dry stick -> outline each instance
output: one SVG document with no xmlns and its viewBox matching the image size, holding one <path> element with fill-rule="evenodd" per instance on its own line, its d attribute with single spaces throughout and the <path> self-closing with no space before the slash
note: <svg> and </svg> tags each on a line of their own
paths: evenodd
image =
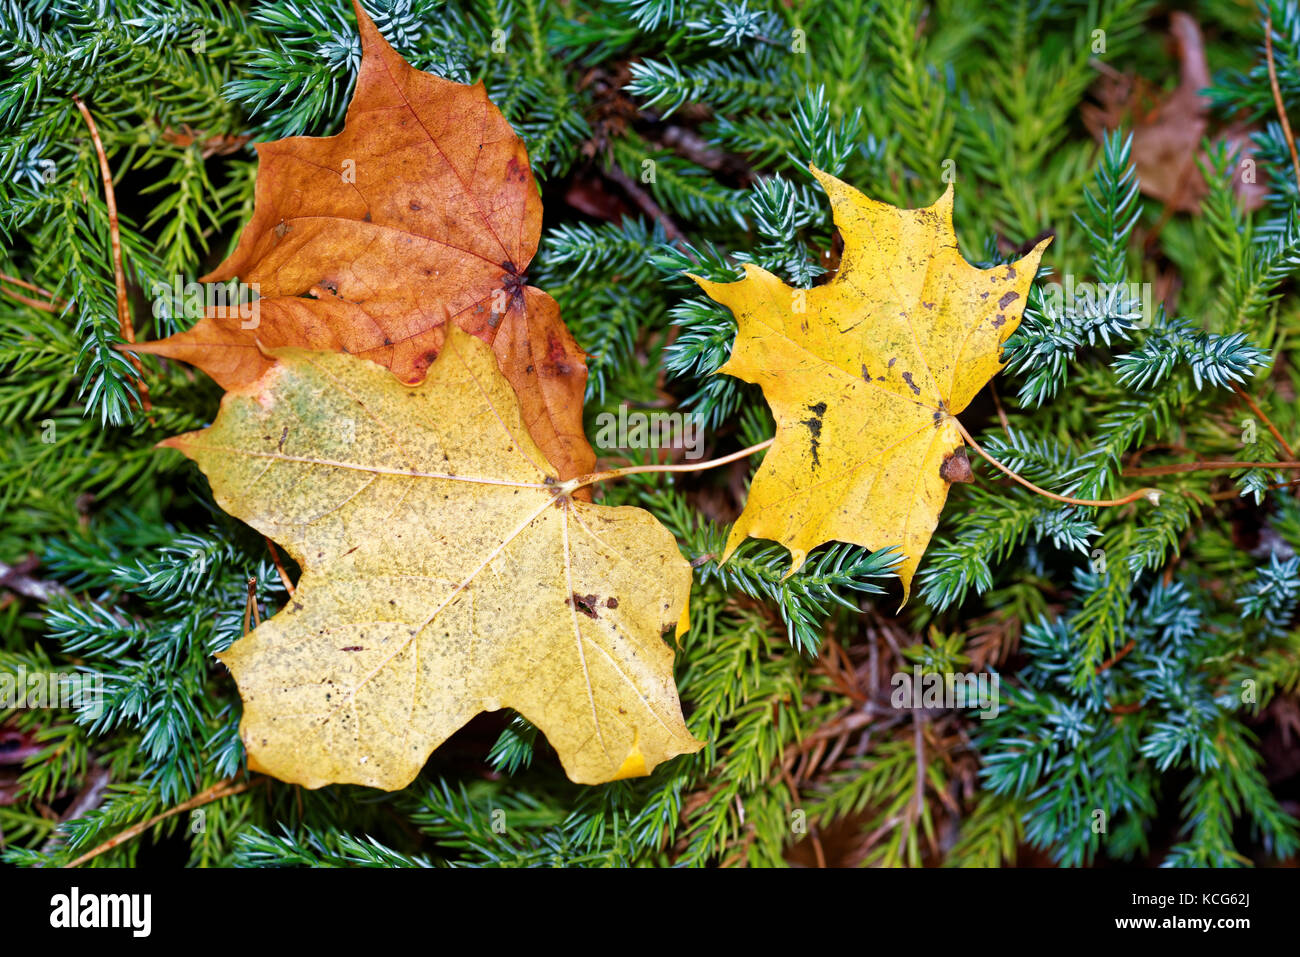
<svg viewBox="0 0 1300 957">
<path fill-rule="evenodd" d="M 167 818 L 215 801 L 225 797 L 233 796 L 261 783 L 263 779 L 245 781 L 235 784 L 232 779 L 225 779 L 188 800 L 125 830 L 64 866 L 66 868 L 74 868 L 132 839 Z"/>
<path fill-rule="evenodd" d="M 250 576 L 247 580 L 247 591 L 246 606 L 244 614 L 242 635 L 246 638 L 250 630 L 250 618 L 254 627 L 260 626 L 260 615 L 258 609 L 256 594 L 257 579 Z"/>
<path fill-rule="evenodd" d="M 7 288 L 0 286 L 0 292 L 18 302 L 33 308 L 43 311 L 54 313 L 60 312 L 61 308 L 50 303 L 42 302 L 30 298 L 24 295 Z"/>
<path fill-rule="evenodd" d="M 1008 418 L 1001 403 L 995 385 L 991 379 L 989 385 L 990 394 L 994 403 L 997 415 L 1004 430 L 1009 433 L 1011 431 Z"/>
<path fill-rule="evenodd" d="M 95 123 L 88 109 L 80 98 L 74 95 L 73 100 L 86 122 L 96 151 L 104 189 L 108 216 L 115 280 L 120 334 L 126 343 L 135 343 L 135 335 L 127 295 L 122 256 L 119 221 L 111 172 L 103 145 Z M 138 355 L 130 354 L 131 361 L 138 374 L 137 382 L 142 406 L 146 413 L 152 410 L 147 386 L 143 377 L 143 367 Z"/>
<path fill-rule="evenodd" d="M 1104 671 L 1112 667 L 1120 661 L 1136 647 L 1136 640 L 1130 639 L 1115 655 L 1099 664 L 1095 669 L 1095 673 L 1099 674 Z"/>
<path fill-rule="evenodd" d="M 1239 489 L 1232 489 L 1226 491 L 1213 493 L 1208 496 L 1209 499 L 1215 501 L 1226 501 L 1242 497 L 1243 491 Z M 1300 479 L 1282 482 L 1271 483 L 1264 488 L 1269 491 L 1292 487 L 1300 491 Z"/>
<path fill-rule="evenodd" d="M 1172 475 L 1200 471 L 1227 470 L 1243 468 L 1263 468 L 1283 470 L 1291 470 L 1300 469 L 1300 461 L 1281 461 L 1265 462 L 1226 460 L 1208 460 L 1199 462 L 1169 464 L 1165 465 L 1125 469 L 1120 474 L 1125 477 L 1138 477 Z"/>
<path fill-rule="evenodd" d="M 1031 490 L 1050 499 L 1072 505 L 1095 507 L 1114 507 L 1128 504 L 1143 498 L 1156 504 L 1161 493 L 1159 489 L 1147 488 L 1140 489 L 1122 498 L 1107 500 L 1088 500 L 1059 495 L 1041 488 L 1025 479 L 989 455 L 975 440 L 960 422 L 955 418 L 950 419 L 969 445 L 980 455 L 996 468 L 1018 483 Z"/>
<path fill-rule="evenodd" d="M 1265 48 L 1267 65 L 1274 102 L 1290 153 L 1297 182 L 1300 186 L 1300 160 L 1283 101 L 1277 77 L 1272 44 L 1272 34 L 1273 28 L 1270 11 L 1266 10 L 1265 35 Z"/>
<path fill-rule="evenodd" d="M 924 813 L 925 807 L 925 779 L 924 736 L 920 709 L 914 709 L 913 714 L 913 723 L 916 779 L 915 784 L 915 823 L 919 824 Z"/>
<path fill-rule="evenodd" d="M 1237 383 L 1231 383 L 1232 387 L 1239 397 L 1245 401 L 1250 408 L 1265 424 L 1290 459 L 1296 459 L 1296 453 L 1287 442 L 1275 425 L 1262 410 L 1249 394 L 1244 391 Z"/>
<path fill-rule="evenodd" d="M 11 290 L 0 287 L 1 292 L 23 303 L 45 311 L 56 312 L 66 308 L 67 303 L 53 293 L 23 279 L 0 272 L 0 283 L 12 284 L 44 297 L 49 302 L 40 302 L 24 296 Z"/>
<path fill-rule="evenodd" d="M 45 297 L 51 300 L 56 300 L 55 294 L 52 292 L 18 277 L 12 277 L 0 271 L 0 281 L 19 286 L 29 291 Z"/>
<path fill-rule="evenodd" d="M 293 596 L 295 590 L 295 586 L 291 581 L 282 563 L 275 545 L 269 537 L 265 536 L 264 537 L 276 568 L 289 596 Z"/>
<path fill-rule="evenodd" d="M 615 164 L 611 162 L 605 171 L 605 175 L 624 190 L 628 195 L 645 214 L 660 223 L 668 240 L 685 243 L 686 238 L 682 231 L 661 207 L 655 202 L 653 198 Z"/>
</svg>

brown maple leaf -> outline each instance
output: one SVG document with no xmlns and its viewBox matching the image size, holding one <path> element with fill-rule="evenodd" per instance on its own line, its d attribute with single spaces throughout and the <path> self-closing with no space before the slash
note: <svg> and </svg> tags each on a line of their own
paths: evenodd
<svg viewBox="0 0 1300 957">
<path fill-rule="evenodd" d="M 1083 123 L 1100 143 L 1106 132 L 1122 128 L 1132 129 L 1132 155 L 1142 192 L 1167 204 L 1176 211 L 1197 213 L 1209 189 L 1199 165 L 1207 156 L 1201 145 L 1208 134 L 1214 144 L 1224 142 L 1238 164 L 1254 155 L 1251 128 L 1239 121 L 1210 134 L 1210 99 L 1201 92 L 1212 83 L 1202 32 L 1194 18 L 1177 10 L 1170 15 L 1170 27 L 1180 66 L 1180 82 L 1173 91 L 1166 93 L 1139 76 L 1105 72 L 1093 92 L 1099 105 L 1085 104 L 1081 109 Z M 1236 175 L 1232 187 L 1248 210 L 1261 208 L 1268 190 L 1267 185 Z"/>
<path fill-rule="evenodd" d="M 287 346 L 349 352 L 387 366 L 406 384 L 420 381 L 441 348 L 448 319 L 491 345 L 504 375 L 518 394 L 528 431 L 564 479 L 590 472 L 596 459 L 581 427 L 587 358 L 562 321 L 555 300 L 526 282 L 526 269 L 538 247 L 543 209 L 525 147 L 480 84 L 466 86 L 415 70 L 392 49 L 357 3 L 363 58 L 343 131 L 332 137 L 293 137 L 257 145 L 259 164 L 254 213 L 230 258 L 201 280 L 213 283 L 238 278 L 259 288 L 256 319 L 241 318 L 234 309 L 210 309 L 191 331 L 132 348 L 181 360 L 202 368 L 227 390 L 255 382 L 273 363 L 264 350 Z"/>
</svg>

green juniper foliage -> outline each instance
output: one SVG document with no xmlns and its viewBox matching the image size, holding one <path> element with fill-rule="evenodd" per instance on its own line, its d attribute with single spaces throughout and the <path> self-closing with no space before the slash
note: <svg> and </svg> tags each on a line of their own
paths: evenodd
<svg viewBox="0 0 1300 957">
<path fill-rule="evenodd" d="M 419 781 L 398 794 L 335 786 L 309 793 L 270 780 L 165 821 L 93 860 L 98 865 L 154 860 L 238 866 L 445 866 L 852 863 L 988 867 L 1040 859 L 1079 866 L 1105 859 L 1180 866 L 1278 863 L 1300 851 L 1295 782 L 1279 780 L 1264 758 L 1300 693 L 1300 505 L 1285 469 L 1256 466 L 1126 477 L 1133 466 L 1288 460 L 1300 437 L 1298 186 L 1263 62 L 1263 12 L 1271 16 L 1278 83 L 1287 104 L 1300 103 L 1300 3 L 1271 0 L 1259 11 L 1229 0 L 1194 5 L 1211 44 L 1213 122 L 1252 122 L 1253 162 L 1268 190 L 1262 208 L 1248 213 L 1233 192 L 1243 158 L 1220 142 L 1197 158 L 1209 189 L 1198 215 L 1173 214 L 1142 194 L 1131 130 L 1094 141 L 1079 119 L 1099 72 L 1134 71 L 1160 85 L 1178 72 L 1162 34 L 1168 18 L 1149 0 L 558 0 L 370 0 L 377 26 L 415 67 L 485 87 L 527 143 L 548 214 L 531 281 L 550 292 L 589 358 L 588 432 L 600 412 L 674 407 L 697 415 L 716 455 L 769 439 L 775 425 L 757 389 L 715 372 L 730 354 L 736 322 L 681 275 L 733 280 L 748 261 L 806 288 L 835 268 L 837 237 L 810 163 L 894 205 L 927 205 L 955 178 L 957 233 L 970 262 L 1008 262 L 1045 234 L 1056 236 L 1000 377 L 963 417 L 988 452 L 1036 484 L 1061 495 L 1095 500 L 1158 486 L 1159 501 L 1104 508 L 1050 501 L 976 463 L 976 484 L 954 487 L 910 604 L 897 614 L 896 552 L 827 544 L 792 576 L 784 548 L 752 541 L 718 564 L 757 455 L 731 469 L 673 477 L 645 473 L 597 490 L 604 502 L 645 506 L 671 530 L 695 568 L 691 628 L 678 649 L 677 680 L 692 732 L 708 745 L 639 779 L 585 788 L 568 783 L 541 735 L 520 716 L 481 717 L 434 755 Z M 250 579 L 263 617 L 287 600 L 264 539 L 222 513 L 192 465 L 153 444 L 212 419 L 220 391 L 199 372 L 147 358 L 148 412 L 119 330 L 108 212 L 95 148 L 74 96 L 94 115 L 115 181 L 123 262 L 138 336 L 157 339 L 194 321 L 169 294 L 224 258 L 252 210 L 256 140 L 339 130 L 361 55 L 347 0 L 278 0 L 232 5 L 210 0 L 0 0 L 0 671 L 102 675 L 102 708 L 0 708 L 0 850 L 12 864 L 57 865 L 229 778 L 246 781 L 236 687 L 212 657 L 242 634 Z M 889 706 L 891 674 L 980 671 L 1000 677 L 998 713 L 982 719 L 970 703 L 909 712 Z"/>
</svg>

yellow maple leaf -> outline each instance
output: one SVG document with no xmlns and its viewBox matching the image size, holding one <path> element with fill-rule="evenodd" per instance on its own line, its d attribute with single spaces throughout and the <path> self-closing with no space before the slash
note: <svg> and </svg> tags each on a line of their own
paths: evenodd
<svg viewBox="0 0 1300 957">
<path fill-rule="evenodd" d="M 701 748 L 684 724 L 672 673 L 673 651 L 661 637 L 665 628 L 683 622 L 692 573 L 671 534 L 643 509 L 594 505 L 572 499 L 524 426 L 518 401 L 487 345 L 449 323 L 446 343 L 421 385 L 404 385 L 381 366 L 345 353 L 276 350 L 277 363 L 255 382 L 228 392 L 212 427 L 165 441 L 200 464 L 221 507 L 285 546 L 303 571 L 289 605 L 219 656 L 235 676 L 245 706 L 241 729 L 251 768 L 312 788 L 331 783 L 358 783 L 394 791 L 417 776 L 432 750 L 479 712 L 512 707 L 542 729 L 572 781 L 591 784 L 649 772 L 659 761 Z"/>
<path fill-rule="evenodd" d="M 747 503 L 728 539 L 724 561 L 747 536 L 775 540 L 791 550 L 793 573 L 816 546 L 834 539 L 874 549 L 900 545 L 903 558 L 898 567 L 906 601 L 914 573 L 937 524 L 951 481 L 969 477 L 962 437 L 953 420 L 1001 367 L 1001 346 L 1018 324 L 1047 239 L 1015 263 L 982 270 L 967 263 L 960 254 L 952 222 L 952 185 L 932 207 L 905 211 L 870 199 L 836 178 L 813 168 L 828 195 L 845 245 L 839 270 L 829 283 L 806 290 L 794 289 L 760 267 L 746 263 L 744 280 L 723 284 L 692 276 L 709 296 L 735 313 L 739 329 L 730 359 L 718 370 L 761 386 L 776 419 L 776 439 L 753 479 Z"/>
</svg>

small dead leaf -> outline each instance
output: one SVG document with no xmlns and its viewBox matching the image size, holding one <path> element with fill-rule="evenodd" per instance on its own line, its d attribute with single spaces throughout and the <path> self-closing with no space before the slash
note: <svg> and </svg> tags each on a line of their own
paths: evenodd
<svg viewBox="0 0 1300 957">
<path fill-rule="evenodd" d="M 1099 142 L 1106 131 L 1130 127 L 1133 132 L 1132 156 L 1142 192 L 1165 203 L 1177 211 L 1197 212 L 1209 190 L 1197 161 L 1205 158 L 1201 143 L 1210 131 L 1210 100 L 1200 92 L 1210 85 L 1211 79 L 1203 38 L 1195 18 L 1176 10 L 1170 14 L 1170 34 L 1174 40 L 1181 70 L 1180 82 L 1172 93 L 1164 93 L 1141 77 L 1114 73 L 1103 74 L 1093 91 L 1099 104 L 1085 104 L 1081 111 L 1084 124 Z M 1226 143 L 1230 152 L 1237 153 L 1237 164 L 1255 154 L 1248 126 L 1236 122 L 1211 137 Z M 1261 171 L 1258 182 L 1249 182 L 1241 176 L 1234 177 L 1233 188 L 1248 210 L 1261 208 L 1269 189 Z"/>
<path fill-rule="evenodd" d="M 964 442 L 952 419 L 1001 368 L 1001 345 L 1019 323 L 1047 239 L 1017 262 L 981 271 L 960 255 L 952 223 L 953 187 L 931 207 L 907 211 L 874 201 L 836 178 L 813 169 L 829 196 L 845 244 L 840 269 L 829 283 L 799 291 L 754 264 L 745 264 L 745 279 L 725 285 L 693 277 L 709 296 L 733 310 L 739 327 L 731 358 L 718 370 L 761 386 L 776 419 L 776 439 L 754 478 L 747 503 L 728 538 L 725 560 L 747 536 L 776 540 L 792 551 L 792 572 L 802 566 L 809 551 L 828 540 L 839 540 L 877 549 L 901 544 L 904 559 L 898 568 L 906 599 L 914 573 L 936 525 L 951 482 L 962 478 L 959 465 L 951 464 Z"/>
</svg>

